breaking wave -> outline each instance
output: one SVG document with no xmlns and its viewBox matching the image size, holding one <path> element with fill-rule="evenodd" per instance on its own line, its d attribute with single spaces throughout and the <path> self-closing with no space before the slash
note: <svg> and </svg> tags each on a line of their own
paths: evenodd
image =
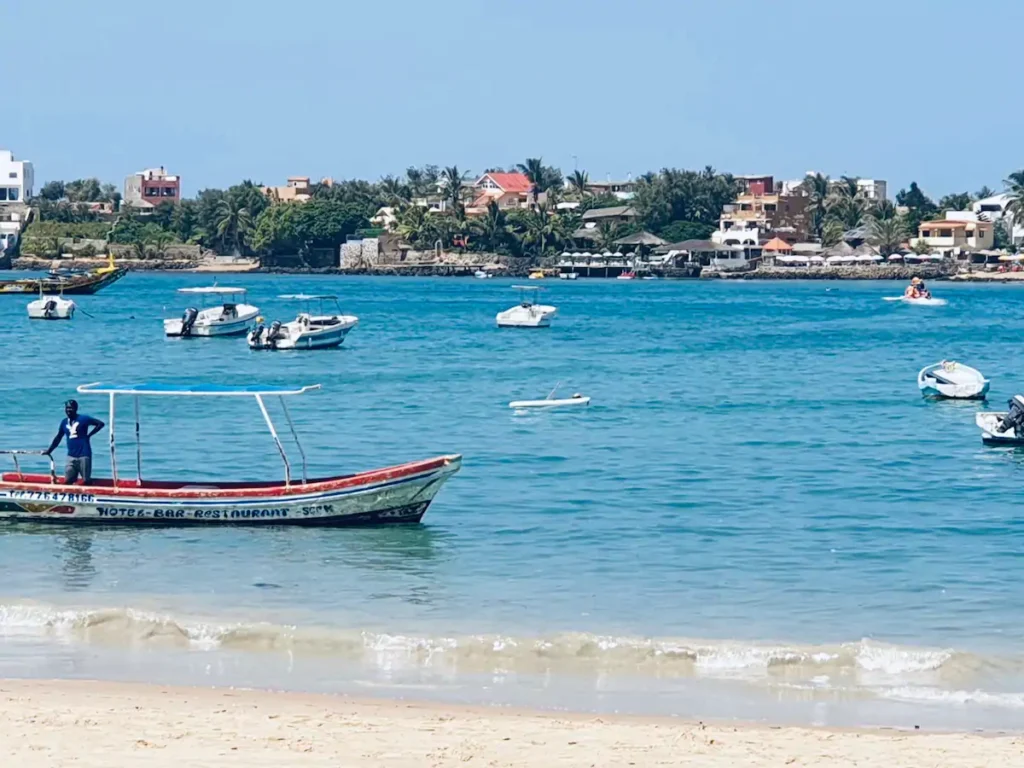
<svg viewBox="0 0 1024 768">
<path fill-rule="evenodd" d="M 490 634 L 468 635 L 424 635 L 329 627 L 299 626 L 257 622 L 223 622 L 175 616 L 130 608 L 67 609 L 23 603 L 0 605 L 0 638 L 29 637 L 142 649 L 168 648 L 206 652 L 287 653 L 357 663 L 382 669 L 415 668 L 438 673 L 613 675 L 662 678 L 702 678 L 759 682 L 794 689 L 855 693 L 917 703 L 970 704 L 1024 708 L 1024 693 L 991 693 L 981 690 L 985 681 L 1024 677 L 1024 657 L 983 656 L 955 650 L 885 644 L 868 639 L 832 645 L 767 644 L 675 638 L 651 638 L 570 633 L 531 637 Z"/>
</svg>

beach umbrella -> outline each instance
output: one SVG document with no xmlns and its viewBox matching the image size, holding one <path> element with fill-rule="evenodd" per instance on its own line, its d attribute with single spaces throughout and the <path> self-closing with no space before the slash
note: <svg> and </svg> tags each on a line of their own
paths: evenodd
<svg viewBox="0 0 1024 768">
<path fill-rule="evenodd" d="M 615 254 L 610 251 L 606 250 L 603 254 L 603 256 L 607 258 L 610 257 L 614 256 Z"/>
<path fill-rule="evenodd" d="M 891 261 L 904 261 L 904 255 L 897 253 L 889 255 L 888 260 Z"/>
<path fill-rule="evenodd" d="M 581 257 L 581 253 L 579 252 L 573 252 L 571 255 L 572 258 L 579 258 Z"/>
<path fill-rule="evenodd" d="M 569 258 L 571 257 L 571 253 L 566 251 L 561 253 L 561 257 L 564 258 Z"/>
<path fill-rule="evenodd" d="M 1010 254 L 1003 254 L 998 257 L 998 261 L 1005 262 L 1013 261 L 1017 260 L 1017 256 Z"/>
<path fill-rule="evenodd" d="M 826 262 L 825 258 L 819 255 L 813 255 L 807 260 L 811 263 L 818 264 L 823 264 Z"/>
</svg>

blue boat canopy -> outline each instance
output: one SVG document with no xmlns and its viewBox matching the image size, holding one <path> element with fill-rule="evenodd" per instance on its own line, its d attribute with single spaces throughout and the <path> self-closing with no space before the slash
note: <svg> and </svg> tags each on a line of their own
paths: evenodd
<svg viewBox="0 0 1024 768">
<path fill-rule="evenodd" d="M 150 382 L 136 383 L 97 383 L 79 385 L 77 392 L 81 394 L 183 396 L 273 396 L 296 395 L 321 388 L 319 384 L 282 386 L 264 385 L 229 386 L 213 384 L 181 384 Z"/>
</svg>

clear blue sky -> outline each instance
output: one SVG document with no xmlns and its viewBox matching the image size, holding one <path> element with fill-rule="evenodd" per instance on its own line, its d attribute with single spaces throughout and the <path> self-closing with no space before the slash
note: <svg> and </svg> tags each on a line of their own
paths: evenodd
<svg viewBox="0 0 1024 768">
<path fill-rule="evenodd" d="M 999 186 L 1009 172 L 1022 167 L 1019 31 L 1024 27 L 1024 1 L 969 3 L 946 0 L 629 0 L 462 0 L 363 2 L 356 0 L 176 0 L 156 4 L 133 0 L 2 0 L 5 111 L 0 145 L 35 163 L 37 180 L 91 176 L 118 183 L 130 172 L 159 164 L 183 176 L 187 193 L 248 178 L 276 185 L 290 175 L 377 178 L 417 163 L 454 164 L 474 172 L 537 155 L 569 172 L 574 156 L 592 178 L 619 177 L 669 166 L 798 177 L 808 170 L 888 179 L 891 193 L 915 178 L 930 195 Z"/>
</svg>

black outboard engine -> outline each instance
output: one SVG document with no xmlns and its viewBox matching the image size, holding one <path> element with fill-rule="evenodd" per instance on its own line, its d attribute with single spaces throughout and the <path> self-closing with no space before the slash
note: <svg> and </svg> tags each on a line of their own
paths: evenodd
<svg viewBox="0 0 1024 768">
<path fill-rule="evenodd" d="M 1012 428 L 1017 437 L 1024 437 L 1024 396 L 1020 395 L 1015 395 L 1009 402 L 1009 410 L 1006 416 L 1000 421 L 999 428 L 1000 432 L 1005 432 Z"/>
<path fill-rule="evenodd" d="M 276 341 L 282 337 L 281 328 L 281 321 L 275 320 L 271 325 L 267 334 L 267 342 L 271 347 L 276 348 Z"/>
<path fill-rule="evenodd" d="M 56 301 L 53 299 L 48 299 L 44 306 L 44 317 L 49 318 L 53 317 L 54 312 L 56 311 L 57 305 Z"/>
<path fill-rule="evenodd" d="M 250 333 L 248 339 L 250 346 L 256 346 L 261 345 L 261 338 L 265 330 L 265 327 L 263 323 L 258 323 Z"/>
<path fill-rule="evenodd" d="M 182 321 L 181 336 L 186 337 L 190 336 L 198 315 L 198 309 L 189 306 L 185 311 L 182 317 Z"/>
</svg>

